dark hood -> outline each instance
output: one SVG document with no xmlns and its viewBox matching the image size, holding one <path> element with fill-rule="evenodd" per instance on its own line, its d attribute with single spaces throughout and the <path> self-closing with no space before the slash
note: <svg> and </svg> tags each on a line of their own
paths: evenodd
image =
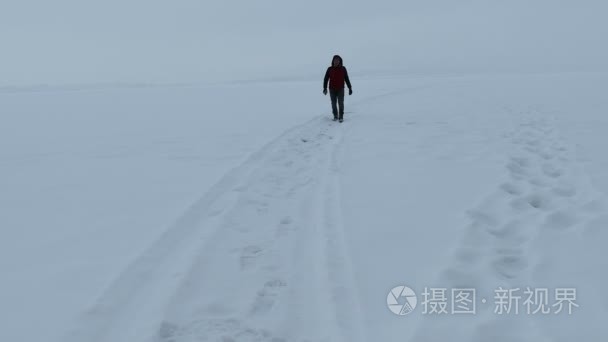
<svg viewBox="0 0 608 342">
<path fill-rule="evenodd" d="M 331 64 L 329 65 L 333 66 L 333 60 L 336 58 L 340 59 L 339 60 L 339 66 L 343 66 L 343 61 L 342 57 L 338 55 L 334 55 L 332 58 Z"/>
</svg>

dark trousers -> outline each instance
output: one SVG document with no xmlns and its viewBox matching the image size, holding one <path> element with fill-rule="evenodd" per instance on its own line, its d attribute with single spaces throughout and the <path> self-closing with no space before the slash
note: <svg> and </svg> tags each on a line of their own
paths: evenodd
<svg viewBox="0 0 608 342">
<path fill-rule="evenodd" d="M 332 107 L 332 112 L 335 118 L 343 118 L 344 110 L 344 99 L 345 93 L 344 89 L 337 89 L 339 90 L 330 89 L 330 96 Z"/>
</svg>

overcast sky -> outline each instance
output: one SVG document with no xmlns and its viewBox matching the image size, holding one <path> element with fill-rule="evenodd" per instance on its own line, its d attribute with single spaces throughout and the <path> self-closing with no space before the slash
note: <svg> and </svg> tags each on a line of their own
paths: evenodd
<svg viewBox="0 0 608 342">
<path fill-rule="evenodd" d="M 403 0 L 363 1 L 277 0 L 98 0 L 0 0 L 0 85 L 83 83 L 106 82 L 190 82 L 322 74 L 334 53 L 341 54 L 352 73 L 381 69 L 421 72 L 572 70 L 607 70 L 608 0 Z"/>
</svg>

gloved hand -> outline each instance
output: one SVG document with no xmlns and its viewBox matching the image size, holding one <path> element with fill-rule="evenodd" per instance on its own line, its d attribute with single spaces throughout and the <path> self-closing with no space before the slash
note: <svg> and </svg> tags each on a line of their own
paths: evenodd
<svg viewBox="0 0 608 342">
<path fill-rule="evenodd" d="M 353 91 L 352 92 L 352 88 L 349 88 L 349 95 L 352 95 Z"/>
<path fill-rule="evenodd" d="M 327 89 L 323 89 L 323 94 L 326 95 L 327 95 Z"/>
</svg>

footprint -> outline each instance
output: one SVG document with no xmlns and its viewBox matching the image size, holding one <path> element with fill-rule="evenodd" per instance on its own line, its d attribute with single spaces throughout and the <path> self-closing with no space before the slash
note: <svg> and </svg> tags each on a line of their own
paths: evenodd
<svg viewBox="0 0 608 342">
<path fill-rule="evenodd" d="M 518 165 L 523 168 L 529 167 L 531 164 L 530 160 L 528 158 L 522 157 L 512 157 L 511 160 L 514 163 Z"/>
<path fill-rule="evenodd" d="M 283 288 L 287 286 L 286 282 L 280 279 L 276 279 L 265 282 L 263 289 L 259 291 L 251 309 L 251 314 L 255 316 L 256 315 L 268 313 L 273 307 Z"/>
<path fill-rule="evenodd" d="M 178 325 L 171 322 L 163 321 L 160 326 L 157 333 L 161 341 L 165 341 L 169 342 L 171 341 L 175 341 L 178 336 L 179 331 L 179 327 Z"/>
<path fill-rule="evenodd" d="M 545 160 L 552 160 L 555 156 L 553 154 L 546 152 L 540 152 L 540 157 Z"/>
<path fill-rule="evenodd" d="M 466 265 L 474 264 L 478 262 L 481 258 L 481 254 L 479 250 L 475 248 L 467 247 L 460 247 L 455 253 L 455 257 L 457 261 Z"/>
<path fill-rule="evenodd" d="M 510 204 L 513 209 L 517 211 L 525 211 L 531 208 L 542 210 L 550 210 L 552 207 L 551 197 L 536 193 L 530 195 L 517 198 L 511 201 Z"/>
<path fill-rule="evenodd" d="M 263 254 L 263 249 L 256 245 L 251 245 L 242 249 L 240 255 L 239 261 L 241 270 L 249 270 L 255 267 L 257 263 L 257 259 Z"/>
<path fill-rule="evenodd" d="M 532 207 L 536 209 L 545 210 L 547 210 L 551 208 L 551 202 L 550 197 L 544 195 L 538 194 L 532 194 L 526 198 L 527 203 Z"/>
<path fill-rule="evenodd" d="M 516 211 L 523 211 L 528 210 L 530 209 L 530 205 L 528 200 L 524 197 L 520 197 L 511 201 L 510 204 L 511 208 Z"/>
<path fill-rule="evenodd" d="M 528 263 L 527 259 L 520 254 L 513 254 L 511 255 L 502 255 L 497 258 L 492 262 L 492 266 L 497 273 L 503 277 L 509 279 L 514 279 L 517 275 L 528 267 Z"/>
<path fill-rule="evenodd" d="M 512 176 L 516 177 L 520 177 L 527 176 L 528 174 L 527 170 L 521 165 L 514 161 L 510 161 L 506 166 L 507 170 L 508 169 Z"/>
<path fill-rule="evenodd" d="M 563 175 L 563 171 L 558 169 L 551 164 L 544 164 L 542 168 L 543 173 L 547 176 L 553 178 L 557 178 Z"/>
<path fill-rule="evenodd" d="M 520 195 L 523 193 L 523 189 L 520 187 L 512 183 L 505 183 L 500 186 L 500 189 L 509 194 L 514 195 Z"/>
<path fill-rule="evenodd" d="M 525 142 L 527 146 L 535 147 L 540 145 L 542 143 L 537 139 L 530 139 L 532 140 L 528 140 Z"/>
<path fill-rule="evenodd" d="M 539 130 L 545 135 L 551 135 L 554 131 L 554 129 L 550 128 L 543 128 Z"/>
<path fill-rule="evenodd" d="M 252 207 L 255 207 L 258 212 L 263 211 L 267 211 L 269 204 L 265 199 L 250 198 L 245 200 L 244 201 L 244 205 Z M 258 197 L 265 197 L 266 194 L 260 194 L 262 195 L 258 195 Z"/>
<path fill-rule="evenodd" d="M 564 146 L 558 145 L 556 145 L 552 147 L 553 150 L 559 152 L 566 152 L 567 150 L 568 149 Z"/>
<path fill-rule="evenodd" d="M 295 230 L 295 229 L 292 225 L 293 219 L 290 217 L 285 217 L 280 220 L 280 221 L 276 229 L 275 237 L 283 237 L 288 235 L 291 231 Z"/>
<path fill-rule="evenodd" d="M 519 145 L 523 144 L 524 140 L 521 138 L 513 138 L 512 141 L 513 144 Z"/>
<path fill-rule="evenodd" d="M 569 211 L 560 210 L 555 212 L 548 215 L 545 221 L 544 226 L 545 228 L 555 230 L 565 230 L 575 225 L 579 222 L 579 219 L 574 213 Z"/>
<path fill-rule="evenodd" d="M 547 187 L 550 185 L 544 180 L 536 177 L 529 179 L 529 184 L 530 184 L 537 187 Z"/>
<path fill-rule="evenodd" d="M 210 218 L 218 216 L 223 213 L 224 209 L 222 208 L 214 208 L 208 213 L 208 217 L 210 217 Z"/>
<path fill-rule="evenodd" d="M 539 153 L 539 149 L 536 147 L 527 146 L 523 149 L 526 151 L 533 154 L 537 154 Z"/>
<path fill-rule="evenodd" d="M 228 205 L 227 201 L 223 198 L 221 198 L 213 203 L 209 211 L 207 216 L 210 217 L 214 217 L 218 216 L 224 212 L 228 206 Z"/>
<path fill-rule="evenodd" d="M 516 219 L 501 226 L 497 229 L 488 230 L 488 232 L 497 238 L 504 242 L 507 242 L 513 244 L 519 244 L 525 241 L 525 239 L 522 235 L 523 227 L 521 222 Z"/>
</svg>

